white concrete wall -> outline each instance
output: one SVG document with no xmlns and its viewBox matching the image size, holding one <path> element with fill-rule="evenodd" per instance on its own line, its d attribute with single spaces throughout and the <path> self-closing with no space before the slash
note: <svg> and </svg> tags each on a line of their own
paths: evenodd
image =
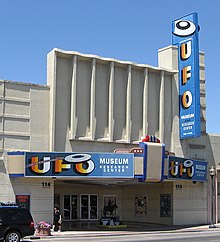
<svg viewBox="0 0 220 242">
<path fill-rule="evenodd" d="M 41 191 L 40 186 L 40 180 L 36 179 L 31 180 L 22 178 L 9 178 L 7 168 L 7 159 L 6 155 L 7 151 L 48 151 L 49 147 L 49 88 L 45 86 L 7 81 L 0 81 L 0 202 L 15 202 L 15 194 L 31 194 L 31 210 L 33 213 L 35 220 L 43 219 L 42 215 L 51 220 L 51 208 L 53 200 L 53 185 L 50 191 L 51 192 Z M 46 199 L 45 207 L 38 207 L 41 203 L 35 203 L 37 199 L 38 201 Z"/>
<path fill-rule="evenodd" d="M 147 184 L 143 184 L 131 187 L 122 187 L 121 190 L 122 199 L 122 203 L 127 205 L 122 207 L 122 211 L 123 219 L 126 221 L 140 222 L 160 224 L 172 224 L 172 213 L 170 217 L 161 217 L 160 214 L 160 195 L 164 194 L 168 194 L 172 196 L 173 196 L 172 191 L 172 185 L 171 181 L 170 183 L 165 182 L 163 183 Z M 143 215 L 136 215 L 135 212 L 135 196 L 146 196 L 147 198 L 147 214 L 142 216 Z M 172 203 L 171 205 L 171 210 L 172 208 Z"/>
<path fill-rule="evenodd" d="M 12 151 L 39 151 L 48 151 L 49 141 L 49 132 L 48 128 L 49 124 L 49 88 L 45 86 L 23 83 L 14 82 L 6 81 L 0 81 L 0 136 L 1 140 L 0 145 L 0 155 L 5 151 L 3 150 Z"/>
<path fill-rule="evenodd" d="M 179 180 L 181 181 L 175 181 L 173 184 L 173 224 L 183 225 L 192 224 L 205 224 L 209 221 L 207 221 L 208 210 L 207 191 L 207 183 L 202 183 L 200 182 L 194 183 L 190 181 L 183 181 Z"/>
<path fill-rule="evenodd" d="M 11 178 L 12 187 L 14 196 L 17 195 L 30 195 L 30 210 L 33 217 L 35 223 L 43 220 L 48 222 L 53 223 L 53 210 L 54 188 L 54 180 L 52 179 L 30 178 Z M 46 188 L 42 186 L 42 182 L 45 182 L 50 183 L 50 187 Z"/>
<path fill-rule="evenodd" d="M 51 142 L 50 149 L 57 151 L 72 151 L 76 142 L 81 141 L 82 146 L 86 146 L 89 151 L 95 141 L 99 147 L 104 146 L 106 142 L 126 144 L 135 144 L 148 134 L 157 136 L 163 141 L 167 140 L 167 143 L 171 144 L 172 112 L 172 106 L 171 91 L 173 71 L 160 68 L 107 58 L 104 58 L 93 55 L 85 55 L 75 52 L 55 49 L 48 54 L 48 83 L 51 89 L 51 105 L 50 126 Z M 113 151 L 109 148 L 109 152 Z"/>
</svg>

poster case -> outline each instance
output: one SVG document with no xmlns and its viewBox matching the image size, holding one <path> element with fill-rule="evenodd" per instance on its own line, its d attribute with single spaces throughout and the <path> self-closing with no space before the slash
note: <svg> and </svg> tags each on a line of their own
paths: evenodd
<svg viewBox="0 0 220 242">
<path fill-rule="evenodd" d="M 16 195 L 16 205 L 21 208 L 25 208 L 29 210 L 30 210 L 30 195 Z"/>
<path fill-rule="evenodd" d="M 160 216 L 163 217 L 171 217 L 171 195 L 169 194 L 161 194 L 160 197 Z"/>
</svg>

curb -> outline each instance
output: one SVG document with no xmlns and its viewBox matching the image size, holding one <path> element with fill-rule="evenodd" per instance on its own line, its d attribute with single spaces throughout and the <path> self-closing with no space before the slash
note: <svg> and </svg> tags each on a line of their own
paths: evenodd
<svg viewBox="0 0 220 242">
<path fill-rule="evenodd" d="M 65 231 L 57 233 L 54 233 L 50 236 L 39 236 L 35 235 L 27 237 L 25 238 L 28 238 L 32 240 L 45 239 L 52 240 L 50 239 L 60 238 L 87 237 L 95 237 L 117 235 L 122 235 L 127 234 L 125 235 L 140 233 L 146 234 L 150 234 L 175 233 L 187 233 L 194 232 L 215 231 L 220 231 L 220 227 L 218 223 L 214 228 L 209 227 L 209 225 L 193 227 L 171 229 L 168 229 L 164 230 L 159 227 L 155 230 L 131 231 L 122 231 L 118 230 L 114 231 L 115 230 L 95 231 Z"/>
</svg>

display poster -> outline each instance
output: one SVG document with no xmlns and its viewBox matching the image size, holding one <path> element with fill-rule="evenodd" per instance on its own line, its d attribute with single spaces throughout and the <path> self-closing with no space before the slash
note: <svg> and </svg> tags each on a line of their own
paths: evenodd
<svg viewBox="0 0 220 242">
<path fill-rule="evenodd" d="M 139 196 L 135 196 L 135 216 L 143 216 L 147 215 L 147 196 L 141 196 L 137 195 Z"/>
<path fill-rule="evenodd" d="M 21 208 L 25 208 L 29 210 L 30 210 L 30 195 L 16 195 L 16 205 Z"/>
<path fill-rule="evenodd" d="M 160 197 L 160 216 L 163 217 L 171 217 L 171 195 L 169 194 L 161 194 Z"/>
<path fill-rule="evenodd" d="M 103 214 L 105 217 L 109 217 L 116 216 L 117 214 L 117 207 L 118 209 L 117 202 L 117 197 L 114 195 L 107 195 L 105 196 L 104 197 L 104 201 Z"/>
</svg>

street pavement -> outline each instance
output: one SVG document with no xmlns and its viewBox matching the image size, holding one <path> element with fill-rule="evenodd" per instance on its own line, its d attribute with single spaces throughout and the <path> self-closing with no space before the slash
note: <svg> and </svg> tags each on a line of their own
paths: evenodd
<svg viewBox="0 0 220 242">
<path fill-rule="evenodd" d="M 113 229 L 109 228 L 101 229 L 99 228 L 92 230 L 91 229 L 78 231 L 67 231 L 55 232 L 51 232 L 51 236 L 32 236 L 28 238 L 32 240 L 43 239 L 52 240 L 56 238 L 67 238 L 84 237 L 82 238 L 91 237 L 121 235 L 133 235 L 142 233 L 145 234 L 177 233 L 188 232 L 192 232 L 213 231 L 220 231 L 220 224 L 215 224 L 215 228 L 210 228 L 210 225 L 190 226 L 166 226 L 139 224 L 132 224 L 134 225 L 130 225 L 125 229 Z"/>
</svg>

